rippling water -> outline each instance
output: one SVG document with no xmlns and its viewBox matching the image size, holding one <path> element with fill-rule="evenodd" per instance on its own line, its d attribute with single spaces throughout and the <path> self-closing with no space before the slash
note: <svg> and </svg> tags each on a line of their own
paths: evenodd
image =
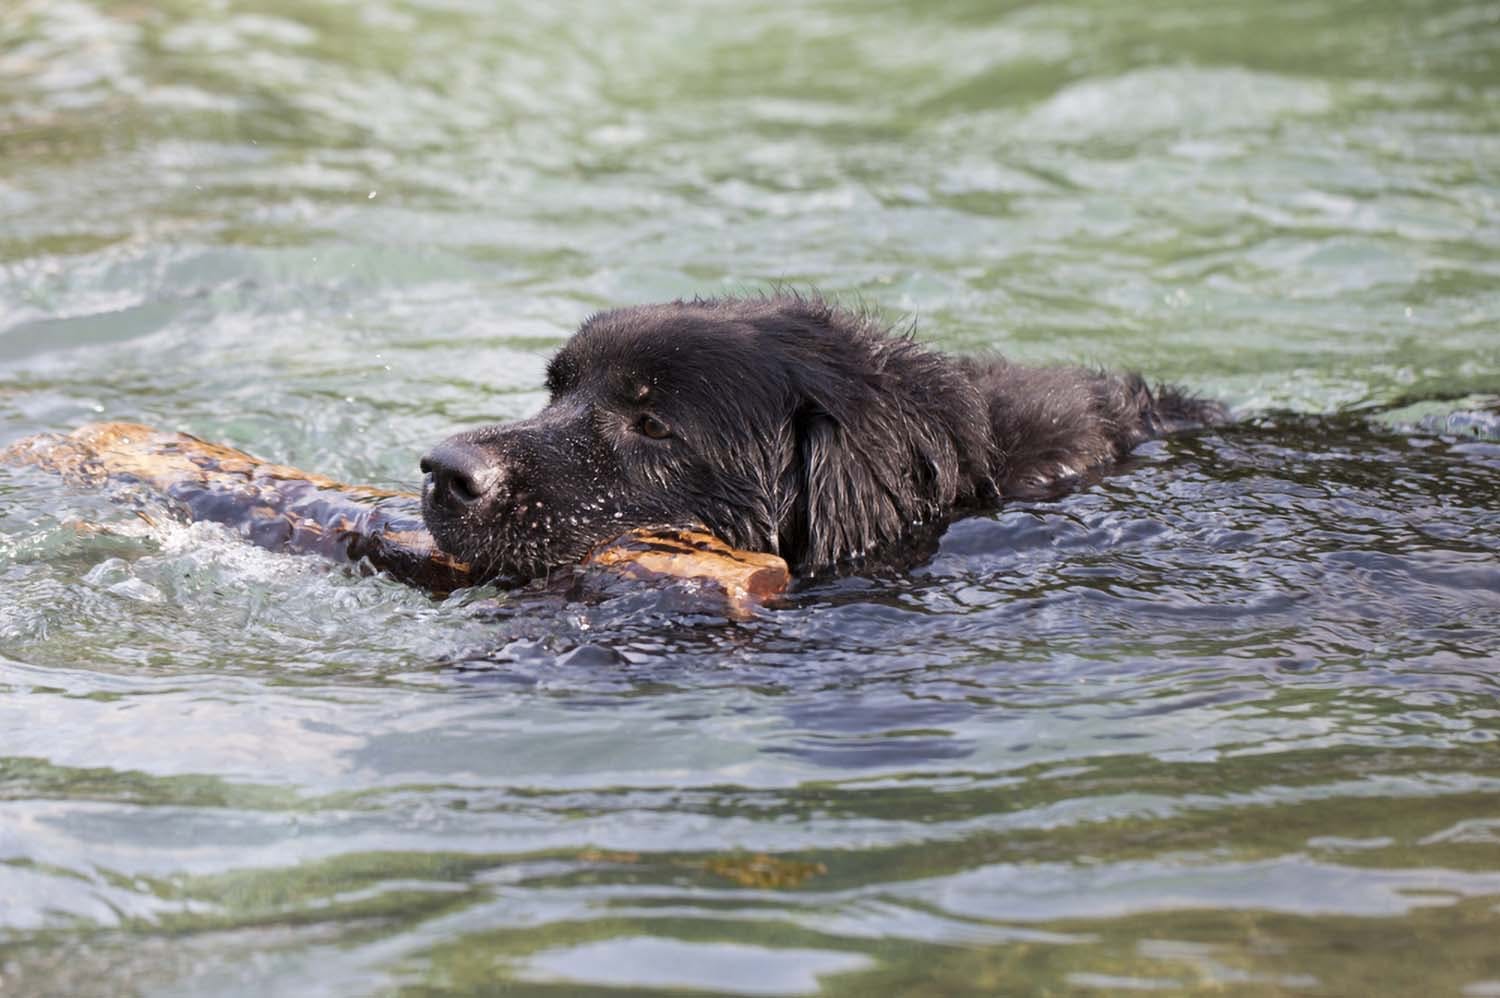
<svg viewBox="0 0 1500 998">
<path fill-rule="evenodd" d="M 1135 367 L 1229 401 L 1236 426 L 1144 446 L 1129 466 L 1075 495 L 956 524 L 933 560 L 903 578 L 824 583 L 743 624 L 672 612 L 641 595 L 590 606 L 476 592 L 438 603 L 384 580 L 244 547 L 212 527 L 153 522 L 28 470 L 0 469 L 0 995 L 660 992 L 932 994 L 1218 990 L 1239 993 L 1500 995 L 1500 27 L 1493 2 L 999 5 L 965 0 L 510 5 L 469 0 L 8 0 L 0 11 L 0 443 L 105 417 L 180 429 L 348 480 L 411 484 L 421 449 L 456 427 L 537 409 L 544 358 L 589 311 L 610 305 L 791 283 L 919 318 L 918 335 L 951 349 Z"/>
</svg>

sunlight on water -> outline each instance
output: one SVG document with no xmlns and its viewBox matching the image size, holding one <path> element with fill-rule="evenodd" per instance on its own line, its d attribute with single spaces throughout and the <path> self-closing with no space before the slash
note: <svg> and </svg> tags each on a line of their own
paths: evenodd
<svg viewBox="0 0 1500 998">
<path fill-rule="evenodd" d="M 824 582 L 741 624 L 675 612 L 640 594 L 588 604 L 477 589 L 440 602 L 384 579 L 247 547 L 218 527 L 180 524 L 150 497 L 118 504 L 25 469 L 0 468 L 0 994 L 654 993 L 668 988 L 751 995 L 1179 992 L 1486 995 L 1500 990 L 1500 707 L 1500 18 L 1493 4 L 1453 0 L 1376 8 L 1346 0 L 1269 4 L 695 3 L 505 5 L 421 0 L 10 0 L 0 12 L 0 443 L 105 417 L 180 429 L 349 481 L 411 485 L 422 450 L 459 426 L 528 415 L 542 405 L 545 358 L 591 310 L 670 297 L 810 286 L 917 321 L 917 336 L 951 350 L 1134 367 L 1234 405 L 1237 425 L 1144 446 L 1121 472 L 1056 503 L 1022 503 L 953 526 L 934 558 L 901 578 Z"/>
</svg>

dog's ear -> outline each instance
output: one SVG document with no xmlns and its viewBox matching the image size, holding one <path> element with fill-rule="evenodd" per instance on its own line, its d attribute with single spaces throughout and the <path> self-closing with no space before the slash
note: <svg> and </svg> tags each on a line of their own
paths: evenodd
<svg viewBox="0 0 1500 998">
<path fill-rule="evenodd" d="M 911 487 L 903 482 L 897 466 L 899 443 L 886 427 L 852 425 L 848 412 L 841 416 L 814 402 L 807 402 L 794 412 L 786 435 L 788 450 L 778 490 L 781 495 L 779 541 L 780 553 L 799 571 L 812 572 L 866 556 L 885 543 L 902 536 L 903 509 L 911 503 Z"/>
<path fill-rule="evenodd" d="M 898 546 L 940 529 L 957 502 L 973 495 L 980 481 L 987 478 L 989 434 L 984 402 L 974 382 L 961 366 L 903 336 L 888 335 L 863 317 L 821 307 L 815 314 L 797 314 L 793 326 L 763 332 L 784 354 L 775 366 L 784 389 L 784 421 L 774 452 L 781 465 L 774 479 L 773 515 L 779 552 L 800 575 L 815 573 L 865 558 L 885 559 Z"/>
</svg>

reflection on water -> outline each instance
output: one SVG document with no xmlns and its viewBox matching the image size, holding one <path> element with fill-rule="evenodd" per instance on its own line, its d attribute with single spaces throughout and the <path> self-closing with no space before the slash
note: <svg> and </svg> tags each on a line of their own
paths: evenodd
<svg viewBox="0 0 1500 998">
<path fill-rule="evenodd" d="M 1182 991 L 1489 994 L 1500 989 L 1493 939 L 1500 928 L 1500 672 L 1500 226 L 1500 20 L 1486 3 L 1377 10 L 1353 3 L 1226 5 L 738 4 L 516 7 L 424 2 L 21 0 L 0 13 L 0 442 L 105 416 L 183 429 L 350 480 L 410 484 L 423 447 L 461 425 L 534 411 L 546 355 L 592 308 L 790 281 L 919 316 L 918 335 L 951 349 L 1136 366 L 1232 402 L 1238 425 L 1145 446 L 1122 471 L 1055 503 L 1021 503 L 953 526 L 933 559 L 901 577 L 823 582 L 742 624 L 678 613 L 638 594 L 589 605 L 480 590 L 439 603 L 386 581 L 244 547 L 216 528 L 136 515 L 28 470 L 0 469 L 0 994 L 436 993 L 705 990 L 744 994 Z"/>
</svg>

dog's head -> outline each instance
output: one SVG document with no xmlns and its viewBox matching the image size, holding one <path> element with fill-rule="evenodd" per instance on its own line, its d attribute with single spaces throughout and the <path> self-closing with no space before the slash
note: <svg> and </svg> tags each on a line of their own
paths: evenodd
<svg viewBox="0 0 1500 998">
<path fill-rule="evenodd" d="M 637 526 L 700 524 L 735 547 L 777 553 L 803 574 L 862 557 L 945 519 L 953 504 L 975 488 L 971 461 L 984 466 L 984 408 L 970 380 L 945 359 L 856 315 L 812 298 L 772 297 L 636 307 L 597 314 L 553 357 L 548 369 L 549 404 L 531 419 L 450 436 L 424 458 L 423 516 L 440 547 L 486 574 L 517 582 L 578 561 L 597 545 Z"/>
</svg>

